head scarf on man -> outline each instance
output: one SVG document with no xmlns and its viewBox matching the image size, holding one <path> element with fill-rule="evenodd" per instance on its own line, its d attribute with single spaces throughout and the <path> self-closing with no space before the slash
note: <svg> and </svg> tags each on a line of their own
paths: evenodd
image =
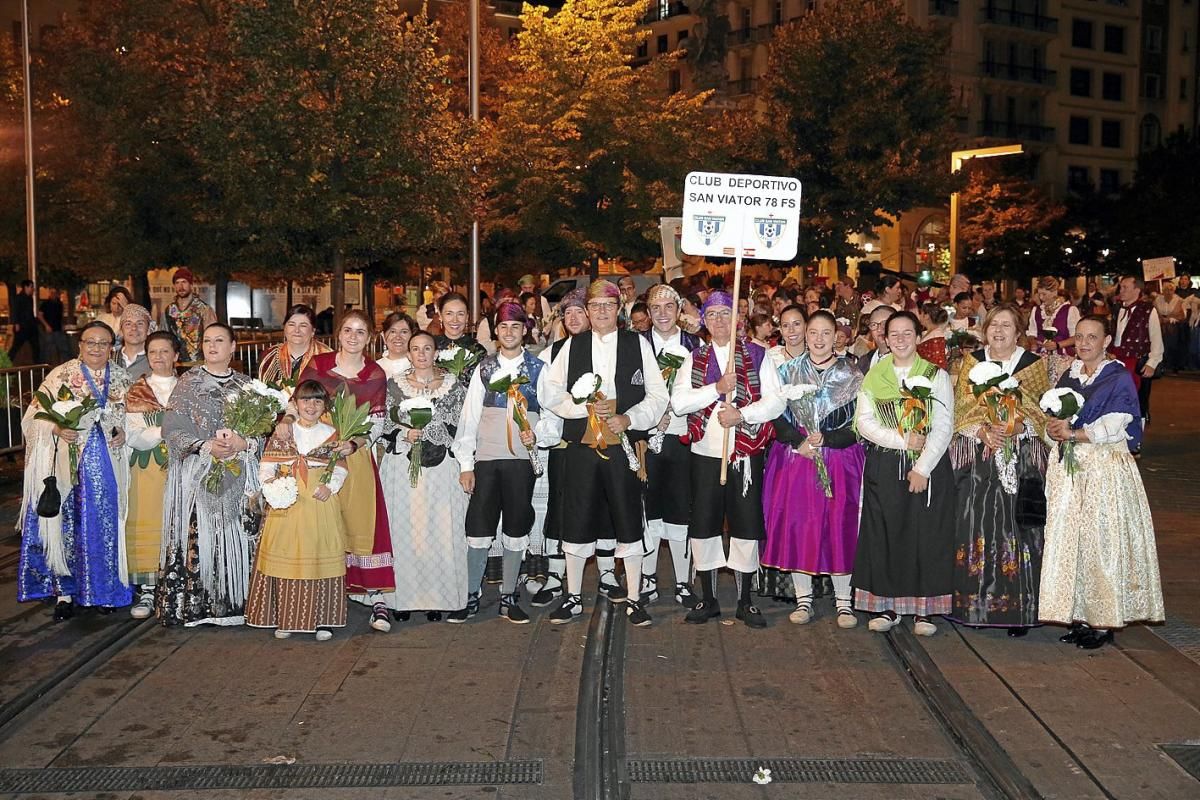
<svg viewBox="0 0 1200 800">
<path fill-rule="evenodd" d="M 681 306 L 680 296 L 676 290 L 668 284 L 657 284 L 649 289 L 647 296 L 647 305 L 662 301 L 671 302 L 675 304 L 677 308 Z"/>
<path fill-rule="evenodd" d="M 620 291 L 617 285 L 607 280 L 600 279 L 592 282 L 587 289 L 587 300 L 589 301 L 597 299 L 608 298 L 620 301 L 621 297 Z"/>
<path fill-rule="evenodd" d="M 586 310 L 587 296 L 587 291 L 581 287 L 568 292 L 563 296 L 558 305 L 561 314 L 568 308 L 574 307 Z"/>
<path fill-rule="evenodd" d="M 152 320 L 151 316 L 147 309 L 140 305 L 131 303 L 124 307 L 123 311 L 118 323 L 118 327 L 128 320 L 137 321 L 145 321 L 149 328 Z"/>
<path fill-rule="evenodd" d="M 726 292 L 719 290 L 714 290 L 709 293 L 702 306 L 701 311 L 702 316 L 706 315 L 709 309 L 716 307 L 733 309 L 733 304 L 732 297 Z"/>
<path fill-rule="evenodd" d="M 510 300 L 500 304 L 497 308 L 496 313 L 496 321 L 497 325 L 504 322 L 516 321 L 526 325 L 528 321 L 527 315 L 521 305 L 517 302 Z"/>
</svg>

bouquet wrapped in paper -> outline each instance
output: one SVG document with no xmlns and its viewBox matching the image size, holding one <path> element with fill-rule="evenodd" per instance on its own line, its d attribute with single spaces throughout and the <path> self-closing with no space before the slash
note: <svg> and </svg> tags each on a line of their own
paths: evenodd
<svg viewBox="0 0 1200 800">
<path fill-rule="evenodd" d="M 819 432 L 819 423 L 816 412 L 816 397 L 819 387 L 812 384 L 790 384 L 782 387 L 782 395 L 789 405 L 798 422 L 807 430 L 810 435 Z M 820 447 L 813 447 L 813 458 L 818 474 L 818 480 L 826 497 L 833 497 L 831 482 L 826 463 Z"/>
<path fill-rule="evenodd" d="M 898 432 L 907 440 L 908 433 L 913 432 L 923 435 L 927 434 L 929 423 L 929 403 L 933 401 L 933 383 L 929 378 L 919 375 L 906 377 L 901 383 L 900 394 L 904 401 L 898 417 Z M 910 460 L 915 462 L 920 456 L 920 451 L 906 450 Z"/>
<path fill-rule="evenodd" d="M 1078 392 L 1069 388 L 1063 387 L 1049 390 L 1040 399 L 1039 406 L 1048 416 L 1073 423 L 1084 404 L 1085 398 Z M 1058 443 L 1059 455 L 1065 466 L 1067 474 L 1072 477 L 1078 470 L 1078 463 L 1074 451 L 1076 442 L 1064 441 Z"/>
<path fill-rule="evenodd" d="M 279 415 L 286 407 L 288 399 L 284 392 L 270 387 L 260 380 L 253 380 L 227 397 L 223 411 L 224 427 L 248 440 L 266 435 L 274 429 Z M 214 494 L 218 491 L 225 472 L 236 476 L 241 474 L 241 462 L 239 458 L 219 459 L 213 456 L 211 467 L 202 482 L 206 490 Z"/>
<path fill-rule="evenodd" d="M 511 411 L 514 423 L 521 433 L 532 431 L 528 416 L 528 402 L 520 387 L 529 383 L 528 377 L 519 373 L 519 366 L 514 365 L 495 372 L 486 387 L 491 391 L 506 396 L 508 407 Z M 541 476 L 543 468 L 535 446 L 527 448 L 528 457 L 535 475 Z M 506 426 L 506 438 L 509 452 L 515 456 L 515 451 L 511 437 L 511 429 Z"/>
<path fill-rule="evenodd" d="M 1019 409 L 1022 396 L 1019 383 L 1016 378 L 1005 372 L 1001 365 L 992 361 L 981 361 L 971 368 L 968 377 L 973 395 L 987 407 L 989 420 L 993 423 L 1004 427 L 1005 444 L 1003 452 L 1005 459 L 1012 460 L 1014 449 L 1011 437 L 1024 426 L 1024 418 Z"/>
<path fill-rule="evenodd" d="M 395 409 L 395 421 L 417 430 L 422 430 L 432 421 L 434 408 L 433 402 L 429 398 L 419 396 L 404 400 Z M 418 485 L 421 467 L 422 442 L 419 437 L 411 446 L 411 450 L 409 455 L 410 465 L 409 474 L 411 487 L 415 488 Z"/>
<path fill-rule="evenodd" d="M 95 399 L 89 396 L 78 400 L 64 382 L 53 399 L 45 392 L 39 390 L 34 392 L 34 396 L 41 410 L 34 414 L 34 419 L 47 421 L 63 429 L 78 431 L 85 429 L 92 421 L 90 415 L 98 409 L 99 405 Z M 72 485 L 76 481 L 80 443 L 73 442 L 68 445 L 69 466 Z"/>
<path fill-rule="evenodd" d="M 674 382 L 689 353 L 687 349 L 681 345 L 672 343 L 665 346 L 658 355 L 656 361 L 667 387 L 668 393 L 672 390 Z M 649 450 L 660 454 L 666 431 L 666 424 L 671 413 L 669 407 L 662 422 L 652 433 L 648 443 Z"/>
<path fill-rule="evenodd" d="M 599 456 L 605 460 L 609 458 L 603 451 L 610 445 L 620 445 L 627 458 L 630 470 L 636 472 L 640 470 L 640 462 L 626 434 L 614 434 L 607 424 L 600 420 L 595 408 L 595 404 L 606 399 L 600 389 L 602 378 L 596 373 L 588 372 L 580 376 L 571 388 L 570 392 L 575 405 L 586 404 L 588 414 L 586 431 L 582 443 L 595 449 Z"/>
</svg>

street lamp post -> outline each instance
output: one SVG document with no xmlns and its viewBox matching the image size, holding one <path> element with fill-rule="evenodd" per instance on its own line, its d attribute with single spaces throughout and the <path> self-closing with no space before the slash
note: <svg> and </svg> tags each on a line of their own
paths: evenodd
<svg viewBox="0 0 1200 800">
<path fill-rule="evenodd" d="M 1014 144 L 986 148 L 952 151 L 952 174 L 960 171 L 965 161 L 975 158 L 988 158 L 1019 154 L 1023 153 L 1023 147 L 1019 144 Z M 951 195 L 950 212 L 950 226 L 949 241 L 950 257 L 949 272 L 952 277 L 958 270 L 958 234 L 959 212 L 959 193 L 954 191 Z"/>
<path fill-rule="evenodd" d="M 24 99 L 24 148 L 26 172 L 25 181 L 26 199 L 27 259 L 28 278 L 34 282 L 34 301 L 36 305 L 37 291 L 37 277 L 35 209 L 32 113 L 32 95 L 30 71 L 31 56 L 30 48 L 28 0 L 22 0 L 22 56 Z"/>
<path fill-rule="evenodd" d="M 480 57 L 479 22 L 480 0 L 469 0 L 469 61 L 470 113 L 473 122 L 478 122 L 480 113 L 479 109 Z M 470 274 L 470 301 L 471 319 L 473 324 L 478 323 L 480 308 L 480 279 L 479 250 L 480 229 L 478 219 L 473 219 L 471 233 Z"/>
</svg>

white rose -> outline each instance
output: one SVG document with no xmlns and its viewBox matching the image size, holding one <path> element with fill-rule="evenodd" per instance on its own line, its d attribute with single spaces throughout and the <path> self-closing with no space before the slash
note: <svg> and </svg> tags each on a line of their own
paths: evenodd
<svg viewBox="0 0 1200 800">
<path fill-rule="evenodd" d="M 266 383 L 258 379 L 252 379 L 246 386 L 249 390 L 263 396 L 272 396 L 272 390 L 268 387 Z"/>
<path fill-rule="evenodd" d="M 65 401 L 57 401 L 52 404 L 51 409 L 53 412 L 65 417 L 67 413 L 76 408 L 82 407 L 82 402 L 74 400 L 67 400 Z"/>
<path fill-rule="evenodd" d="M 1057 416 L 1062 410 L 1061 396 L 1058 389 L 1053 389 L 1046 392 L 1039 401 L 1040 408 L 1052 416 Z"/>
<path fill-rule="evenodd" d="M 436 360 L 441 361 L 451 361 L 456 358 L 461 348 L 454 344 L 453 346 L 441 351 L 437 355 Z"/>
<path fill-rule="evenodd" d="M 1002 391 L 1012 391 L 1019 388 L 1019 383 L 1013 376 L 1008 376 L 997 385 Z"/>
<path fill-rule="evenodd" d="M 679 344 L 672 343 L 665 346 L 662 351 L 668 355 L 684 359 L 691 353 L 686 348 Z"/>
<path fill-rule="evenodd" d="M 589 372 L 580 376 L 572 386 L 570 391 L 573 398 L 578 402 L 582 402 L 589 398 L 593 393 L 597 391 L 600 383 L 599 377 L 594 372 Z"/>
<path fill-rule="evenodd" d="M 981 361 L 971 368 L 968 374 L 969 381 L 975 385 L 984 385 L 997 378 L 1005 374 L 1001 366 L 995 362 L 989 361 Z"/>
<path fill-rule="evenodd" d="M 920 375 L 907 377 L 903 382 L 904 387 L 910 390 L 917 389 L 932 390 L 933 384 L 930 379 Z"/>
<path fill-rule="evenodd" d="M 429 398 L 421 396 L 405 399 L 398 405 L 398 409 L 402 412 L 408 413 L 417 409 L 429 409 L 433 408 L 433 403 Z"/>
<path fill-rule="evenodd" d="M 263 484 L 262 487 L 263 497 L 270 506 L 277 509 L 286 509 L 295 503 L 298 497 L 298 485 L 296 479 L 290 475 L 286 477 L 278 477 Z"/>
</svg>

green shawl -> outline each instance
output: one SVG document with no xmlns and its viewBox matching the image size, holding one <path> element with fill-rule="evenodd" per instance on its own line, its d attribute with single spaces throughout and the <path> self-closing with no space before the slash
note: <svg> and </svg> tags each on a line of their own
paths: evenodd
<svg viewBox="0 0 1200 800">
<path fill-rule="evenodd" d="M 893 354 L 887 354 L 867 374 L 862 385 L 862 391 L 874 406 L 877 418 L 884 424 L 896 429 L 901 398 L 901 387 L 893 365 Z M 916 354 L 914 362 L 909 371 L 909 376 L 921 375 L 933 381 L 939 368 Z M 932 423 L 934 402 L 930 402 L 926 409 L 927 421 Z"/>
</svg>

